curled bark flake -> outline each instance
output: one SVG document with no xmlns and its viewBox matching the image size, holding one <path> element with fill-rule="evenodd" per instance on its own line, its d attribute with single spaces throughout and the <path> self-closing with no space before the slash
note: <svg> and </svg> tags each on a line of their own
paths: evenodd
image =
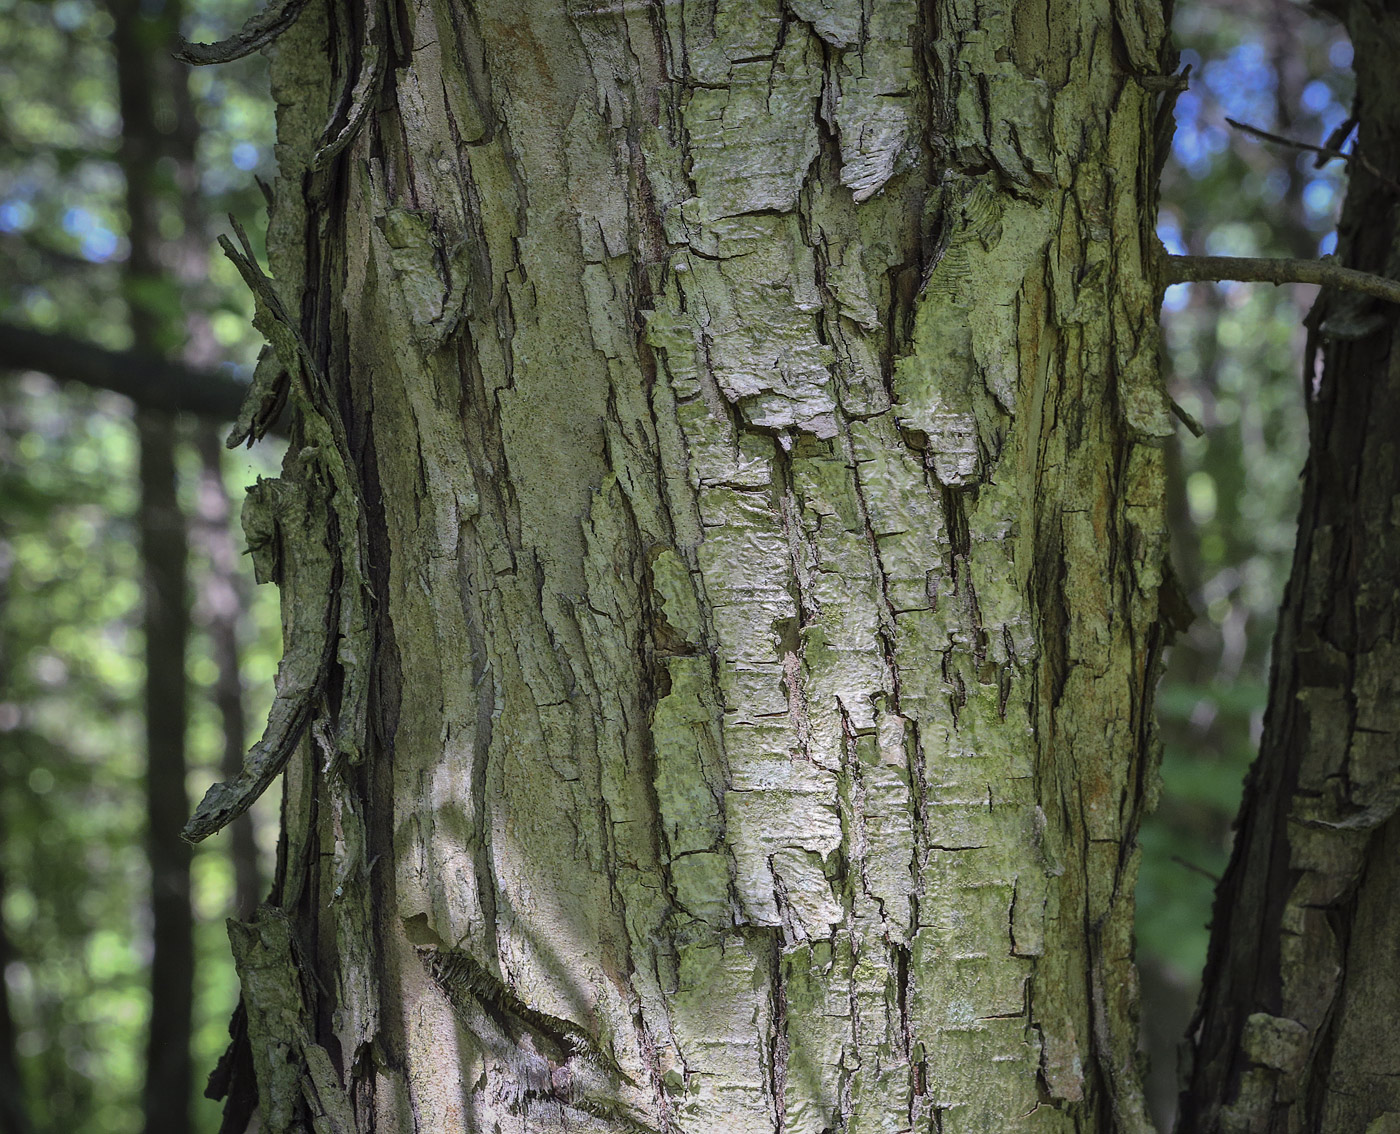
<svg viewBox="0 0 1400 1134">
<path fill-rule="evenodd" d="M 287 371 L 274 351 L 264 348 L 259 357 L 254 373 L 252 385 L 245 396 L 236 422 L 225 441 L 226 447 L 232 449 L 246 442 L 249 446 L 263 437 L 282 412 L 287 400 Z"/>
<path fill-rule="evenodd" d="M 344 126 L 332 138 L 329 124 L 324 137 L 328 138 L 318 149 L 311 163 L 311 172 L 321 172 L 353 141 L 367 118 L 377 98 L 384 74 L 382 52 L 377 45 L 367 45 L 365 62 L 356 85 L 350 96 L 350 107 Z"/>
<path fill-rule="evenodd" d="M 329 471 L 332 489 L 342 490 L 346 498 L 358 503 L 358 493 L 350 481 L 346 463 L 349 452 L 344 426 L 323 372 L 295 322 L 291 318 L 271 279 L 261 271 L 246 232 L 235 217 L 228 218 L 242 247 L 240 252 L 226 236 L 219 236 L 220 245 L 253 293 L 255 302 L 254 325 L 268 341 L 281 365 L 295 380 L 288 383 L 285 390 L 298 414 L 304 442 L 319 454 L 319 462 Z M 353 532 L 360 528 L 356 511 L 356 519 L 348 528 Z"/>
<path fill-rule="evenodd" d="M 325 375 L 274 286 L 258 265 L 246 232 L 234 217 L 229 218 L 242 250 L 222 235 L 219 243 L 255 296 L 254 324 L 272 346 L 277 360 L 290 376 L 284 388 L 296 414 L 294 437 L 298 439 L 305 468 L 319 470 L 317 477 L 330 509 L 327 515 L 328 544 L 337 554 L 339 644 L 334 651 L 344 673 L 339 724 L 335 731 L 337 749 L 357 764 L 362 754 L 368 704 L 368 679 L 373 655 L 372 602 L 366 573 L 367 547 L 362 500 L 355 477 L 344 423 Z"/>
<path fill-rule="evenodd" d="M 251 489 L 245 508 L 245 528 L 256 559 L 282 585 L 289 619 L 286 637 L 288 643 L 275 680 L 275 697 L 263 736 L 250 750 L 238 777 L 211 786 L 181 833 L 188 842 L 196 843 L 221 829 L 248 809 L 282 770 L 310 722 L 324 690 L 337 639 L 339 596 L 337 564 L 325 540 L 330 526 L 325 504 L 298 484 L 287 480 L 262 480 Z M 275 553 L 267 546 L 275 539 Z"/>
<path fill-rule="evenodd" d="M 314 173 L 324 170 L 356 137 L 374 106 L 381 88 L 385 70 L 380 22 L 376 17 L 380 14 L 377 0 L 366 6 L 364 32 L 361 47 L 361 64 L 353 86 L 343 93 L 329 122 L 324 130 L 317 150 L 311 161 L 310 170 Z M 345 116 L 344 123 L 337 132 L 334 125 L 343 112 Z"/>
<path fill-rule="evenodd" d="M 270 278 L 262 272 L 246 231 L 238 220 L 230 214 L 229 220 L 241 247 L 240 251 L 227 236 L 221 234 L 218 239 L 220 246 L 254 295 L 255 305 L 254 324 L 272 346 L 277 358 L 289 372 L 305 372 L 308 379 L 320 374 L 309 348 L 288 313 Z"/>
<path fill-rule="evenodd" d="M 251 16 L 234 35 L 213 43 L 192 43 L 184 40 L 173 55 L 177 60 L 194 65 L 207 65 L 227 62 L 247 56 L 275 39 L 293 25 L 305 6 L 308 0 L 276 0 Z"/>
</svg>

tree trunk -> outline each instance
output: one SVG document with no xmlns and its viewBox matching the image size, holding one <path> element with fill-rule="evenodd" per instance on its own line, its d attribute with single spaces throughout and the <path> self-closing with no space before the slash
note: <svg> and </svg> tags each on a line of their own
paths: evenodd
<svg viewBox="0 0 1400 1134">
<path fill-rule="evenodd" d="M 1217 892 L 1212 943 L 1194 1034 L 1194 1064 L 1182 1107 L 1181 1130 L 1193 1132 L 1400 1130 L 1400 1062 L 1397 893 L 1400 882 L 1400 792 L 1393 734 L 1400 730 L 1400 628 L 1396 616 L 1400 571 L 1393 502 L 1400 487 L 1394 440 L 1400 416 L 1400 339 L 1392 308 L 1374 300 L 1329 292 L 1322 295 L 1308 320 L 1312 334 L 1305 371 L 1311 439 L 1294 565 L 1280 616 L 1268 713 L 1259 756 L 1248 782 L 1230 867 Z M 1332 5 L 1346 20 L 1355 49 L 1359 131 L 1337 251 L 1348 266 L 1394 278 L 1400 269 L 1395 193 L 1400 174 L 1400 95 L 1393 80 L 1400 51 L 1400 14 L 1368 0 Z"/>
<path fill-rule="evenodd" d="M 193 1008 L 194 952 L 189 849 L 179 838 L 180 817 L 188 811 L 186 741 L 188 714 L 185 657 L 189 633 L 188 540 L 179 500 L 176 464 L 177 425 L 172 413 L 137 409 L 140 495 L 138 521 L 143 579 L 146 846 L 151 878 L 151 1000 L 142 1101 L 146 1134 L 185 1134 L 190 1128 L 193 1074 L 190 1044 Z M 165 151 L 159 118 L 161 95 L 169 96 L 169 85 L 152 79 L 171 70 L 164 50 L 178 29 L 178 4 L 156 19 L 144 12 L 139 0 L 111 0 L 118 90 L 123 129 L 120 152 L 131 249 L 123 279 L 134 343 L 138 352 L 160 354 L 168 350 L 172 336 L 170 316 L 157 304 L 163 273 L 161 260 L 159 160 Z"/>
<path fill-rule="evenodd" d="M 189 1130 L 193 1075 L 190 1047 L 193 1005 L 194 958 L 189 847 L 179 840 L 180 821 L 187 809 L 185 742 L 187 719 L 185 657 L 189 618 L 186 573 L 188 549 L 183 516 L 176 494 L 175 424 L 171 416 L 143 410 L 137 412 L 140 455 L 140 528 L 144 583 L 143 611 L 147 761 L 145 777 L 147 852 L 151 875 L 151 1010 L 143 1091 L 144 1130 L 149 1134 L 181 1134 Z"/>
<path fill-rule="evenodd" d="M 245 807 L 310 723 L 287 767 L 282 848 L 272 902 L 232 932 L 250 1041 L 223 1069 L 237 1115 L 250 1104 L 239 1060 L 251 1057 L 267 1129 L 565 1131 L 1146 1130 L 1137 1070 L 1132 932 L 1136 826 L 1150 798 L 1154 745 L 1149 702 L 1163 636 L 1156 613 L 1164 550 L 1160 439 L 1172 428 L 1157 373 L 1153 122 L 1170 63 L 1156 0 L 1081 3 L 845 2 L 354 4 L 312 2 L 274 49 L 280 167 L 269 241 L 275 288 L 242 251 L 234 257 L 259 296 L 258 322 L 275 346 L 245 426 L 254 432 L 282 396 L 296 408 L 284 477 L 254 488 L 244 515 L 261 574 L 281 581 L 287 646 L 269 729 L 240 780 L 212 789 L 188 830 L 199 838 Z"/>
</svg>

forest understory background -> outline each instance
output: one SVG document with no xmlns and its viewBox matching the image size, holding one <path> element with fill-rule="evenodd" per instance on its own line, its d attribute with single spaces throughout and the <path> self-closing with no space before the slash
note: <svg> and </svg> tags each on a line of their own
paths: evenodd
<svg viewBox="0 0 1400 1134">
<path fill-rule="evenodd" d="M 172 878 L 169 845 L 147 839 L 148 816 L 192 800 L 238 758 L 264 718 L 281 646 L 273 589 L 254 587 L 236 520 L 244 486 L 280 462 L 277 442 L 225 452 L 218 418 L 235 380 L 247 381 L 260 344 L 251 326 L 251 300 L 231 264 L 214 253 L 226 214 L 238 216 L 256 241 L 267 223 L 260 179 L 274 176 L 272 121 L 265 62 L 257 55 L 215 68 L 191 69 L 168 58 L 163 31 L 176 27 L 187 38 L 216 40 L 239 26 L 252 8 L 245 0 L 0 0 L 0 1131 L 124 1134 L 151 1127 L 147 1035 L 151 1017 L 151 965 L 159 949 L 192 944 L 194 985 L 186 1046 L 193 1069 L 188 1130 L 218 1130 L 219 1105 L 201 1097 L 206 1076 L 227 1043 L 227 1022 L 238 996 L 223 921 L 257 901 L 276 841 L 276 793 L 269 793 L 241 826 L 191 852 L 188 914 L 152 916 L 153 880 Z M 1161 804 L 1142 830 L 1138 955 L 1154 1117 L 1167 1129 L 1175 1094 L 1175 1050 L 1195 1003 L 1215 877 L 1222 873 L 1243 777 L 1258 741 L 1266 698 L 1270 641 L 1293 542 L 1306 438 L 1303 318 L 1316 290 L 1306 285 L 1180 284 L 1168 290 L 1164 307 L 1170 394 L 1204 428 L 1199 438 L 1182 428 L 1169 446 L 1173 562 L 1198 617 L 1174 645 L 1156 701 L 1166 743 Z M 1352 95 L 1351 48 L 1340 28 L 1294 3 L 1180 1 L 1173 22 L 1191 84 L 1177 102 L 1177 129 L 1164 173 L 1159 233 L 1168 250 L 1195 254 L 1312 257 L 1330 251 L 1344 177 L 1340 162 L 1260 138 L 1226 120 L 1313 145 L 1340 145 Z M 200 386 L 212 415 L 174 418 L 173 434 L 158 437 L 164 415 L 139 414 L 132 399 L 71 378 L 107 385 L 126 380 L 140 401 L 159 402 Z M 186 596 L 167 593 L 146 578 L 142 545 L 188 554 Z M 159 731 L 181 766 L 147 779 L 147 734 Z M 147 650 L 143 594 L 167 594 L 166 622 Z M 148 668 L 168 690 L 145 711 Z M 163 476 L 152 456 L 165 451 L 173 463 Z"/>
</svg>

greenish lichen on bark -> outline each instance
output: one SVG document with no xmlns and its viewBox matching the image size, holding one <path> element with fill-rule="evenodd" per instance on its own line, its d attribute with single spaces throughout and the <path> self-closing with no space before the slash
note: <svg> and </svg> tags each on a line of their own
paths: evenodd
<svg viewBox="0 0 1400 1134">
<path fill-rule="evenodd" d="M 334 391 L 362 524 L 374 634 L 331 669 L 325 713 L 345 712 L 341 671 L 367 666 L 364 761 L 293 760 L 276 905 L 297 925 L 318 984 L 303 1025 L 332 1053 L 358 1130 L 927 1131 L 1146 1129 L 1136 1077 L 1131 925 L 1135 825 L 1149 795 L 1162 533 L 1160 449 L 1168 414 L 1154 368 L 1152 84 L 1166 63 L 1160 10 L 1148 0 L 1052 9 L 1028 0 L 993 11 L 965 1 L 477 5 L 431 0 L 392 18 L 380 101 L 342 153 L 310 175 L 333 80 L 353 86 L 363 15 L 349 4 L 313 5 L 276 50 L 283 164 L 271 229 L 279 287 L 302 290 L 302 337 Z M 607 1054 L 593 1078 L 570 1062 L 581 1051 Z"/>
</svg>

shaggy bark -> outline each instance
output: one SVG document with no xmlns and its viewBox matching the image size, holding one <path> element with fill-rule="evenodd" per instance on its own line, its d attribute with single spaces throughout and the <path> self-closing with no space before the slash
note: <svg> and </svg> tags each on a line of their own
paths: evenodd
<svg viewBox="0 0 1400 1134">
<path fill-rule="evenodd" d="M 890 2 L 353 4 L 312 2 L 273 49 L 281 166 L 268 240 L 275 284 L 230 244 L 273 346 L 239 438 L 285 396 L 296 410 L 284 477 L 258 487 L 244 516 L 262 576 L 282 581 L 288 646 L 271 723 L 246 775 L 213 790 L 188 830 L 199 838 L 238 812 L 285 761 L 284 835 L 272 901 L 232 933 L 245 996 L 234 1051 L 217 1078 L 237 1127 L 255 1091 L 267 1130 L 564 1131 L 1142 1130 L 1131 940 L 1136 824 L 1150 799 L 1163 549 L 1161 439 L 1173 427 L 1157 373 L 1154 128 L 1170 65 L 1158 3 Z"/>
<path fill-rule="evenodd" d="M 1232 862 L 1217 894 L 1211 950 L 1194 1035 L 1194 1065 L 1182 1104 L 1181 1130 L 1192 1132 L 1343 1132 L 1400 1129 L 1400 1057 L 1397 906 L 1400 784 L 1394 738 L 1400 727 L 1400 571 L 1394 505 L 1400 482 L 1394 441 L 1400 414 L 1400 357 L 1394 307 L 1345 293 L 1323 292 L 1308 322 L 1312 333 L 1306 370 L 1311 438 L 1296 554 L 1276 640 L 1270 702 L 1260 753 L 1247 785 Z M 1384 4 L 1359 0 L 1336 8 L 1346 19 L 1355 49 L 1359 134 L 1339 236 L 1339 257 L 1352 268 L 1396 278 L 1400 272 L 1395 186 L 1400 177 L 1400 97 L 1393 80 L 1400 51 L 1400 16 Z"/>
</svg>

